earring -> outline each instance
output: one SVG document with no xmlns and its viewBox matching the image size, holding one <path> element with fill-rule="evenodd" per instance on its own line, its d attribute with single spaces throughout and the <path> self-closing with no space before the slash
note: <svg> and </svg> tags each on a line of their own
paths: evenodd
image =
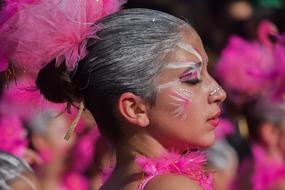
<svg viewBox="0 0 285 190">
<path fill-rule="evenodd" d="M 219 90 L 222 88 L 219 86 L 214 89 L 214 90 L 210 92 L 209 96 L 212 96 L 219 92 Z"/>
</svg>

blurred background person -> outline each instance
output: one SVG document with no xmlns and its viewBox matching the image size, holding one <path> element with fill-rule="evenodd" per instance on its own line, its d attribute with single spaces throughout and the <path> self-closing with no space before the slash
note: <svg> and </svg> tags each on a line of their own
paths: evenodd
<svg viewBox="0 0 285 190">
<path fill-rule="evenodd" d="M 275 102 L 271 100 L 262 99 L 249 104 L 246 115 L 248 123 L 251 146 L 251 153 L 241 164 L 240 170 L 238 173 L 236 181 L 233 186 L 233 189 L 273 190 L 284 189 L 285 187 L 285 145 L 284 141 L 285 129 L 285 103 Z"/>
<path fill-rule="evenodd" d="M 87 182 L 84 177 L 77 173 L 68 171 L 70 166 L 68 160 L 70 157 L 70 152 L 74 144 L 75 140 L 74 135 L 69 142 L 66 141 L 62 138 L 66 132 L 66 130 L 69 126 L 69 121 L 66 115 L 62 114 L 58 111 L 49 108 L 44 111 L 36 114 L 34 116 L 28 123 L 27 127 L 30 133 L 30 142 L 31 146 L 39 155 L 43 161 L 43 163 L 39 165 L 34 165 L 35 171 L 40 180 L 43 190 L 56 189 L 77 189 L 79 188 L 83 190 L 88 188 Z M 71 184 L 69 180 L 73 181 Z"/>
<path fill-rule="evenodd" d="M 235 183 L 232 184 L 232 189 L 252 189 L 256 190 L 263 189 L 285 189 L 282 183 L 284 162 L 281 153 L 280 145 L 277 144 L 283 138 L 278 136 L 280 132 L 277 128 L 283 125 L 284 113 L 284 76 L 284 59 L 280 59 L 284 53 L 285 47 L 283 39 L 285 37 L 279 33 L 277 26 L 268 20 L 264 20 L 258 25 L 255 40 L 247 40 L 237 35 L 231 36 L 227 45 L 224 49 L 218 62 L 216 69 L 216 76 L 218 77 L 228 93 L 228 100 L 225 106 L 225 114 L 237 125 L 235 136 L 229 140 L 236 149 L 239 156 L 240 164 Z M 253 156 L 252 160 L 248 159 L 249 154 Z"/>
</svg>

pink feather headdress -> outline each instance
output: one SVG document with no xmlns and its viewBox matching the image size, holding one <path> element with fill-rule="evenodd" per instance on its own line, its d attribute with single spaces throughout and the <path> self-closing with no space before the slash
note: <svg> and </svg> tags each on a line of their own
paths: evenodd
<svg viewBox="0 0 285 190">
<path fill-rule="evenodd" d="M 4 34 L 10 30 L 9 28 L 12 23 L 13 22 L 8 22 L 10 23 L 9 25 L 5 24 L 8 20 L 14 16 L 17 12 L 32 4 L 38 2 L 38 0 L 4 0 L 3 3 L 4 5 L 0 13 L 0 29 L 1 33 L 0 40 L 1 44 L 0 49 L 0 71 L 5 71 L 8 67 L 8 53 L 13 47 L 13 43 L 9 44 Z"/>
<path fill-rule="evenodd" d="M 124 2 L 123 0 L 38 0 L 18 10 L 13 12 L 12 16 L 8 16 L 5 22 L 0 27 L 0 49 L 6 49 L 0 52 L 0 68 L 3 70 L 7 64 L 7 61 L 11 61 L 15 66 L 37 73 L 42 68 L 55 58 L 57 67 L 64 62 L 69 71 L 74 70 L 78 61 L 87 55 L 86 46 L 86 38 L 96 38 L 96 31 L 100 28 L 94 23 L 101 18 L 118 10 Z M 10 0 L 7 5 L 12 4 L 13 1 Z M 29 2 L 33 0 L 27 0 L 22 2 Z"/>
</svg>

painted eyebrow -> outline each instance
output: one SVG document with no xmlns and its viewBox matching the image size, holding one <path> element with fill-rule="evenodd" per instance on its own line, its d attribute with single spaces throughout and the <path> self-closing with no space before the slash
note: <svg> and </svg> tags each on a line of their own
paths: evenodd
<svg viewBox="0 0 285 190">
<path fill-rule="evenodd" d="M 173 62 L 167 63 L 167 64 L 166 68 L 169 69 L 177 69 L 184 68 L 188 68 L 190 67 L 195 68 L 195 66 L 197 63 L 190 61 L 187 61 L 183 62 Z"/>
<path fill-rule="evenodd" d="M 199 52 L 194 48 L 193 47 L 191 44 L 183 43 L 181 42 L 177 44 L 178 47 L 192 54 L 201 62 L 203 62 L 203 59 Z"/>
<path fill-rule="evenodd" d="M 192 62 L 190 62 L 195 64 L 193 65 L 192 63 L 189 68 L 189 63 L 188 65 L 186 64 L 185 63 L 184 67 L 178 67 L 181 68 L 185 68 L 186 65 L 187 65 L 187 69 L 186 69 L 180 74 L 178 78 L 172 81 L 168 82 L 158 85 L 158 89 L 160 90 L 164 89 L 169 88 L 178 84 L 181 82 L 180 79 L 181 76 L 184 76 L 182 75 L 188 72 L 186 71 L 197 70 L 201 70 L 203 62 L 202 64 L 202 62 L 196 63 Z M 177 69 L 176 67 L 175 69 Z"/>
<path fill-rule="evenodd" d="M 198 62 L 198 63 L 190 61 L 186 61 L 184 62 L 171 62 L 166 64 L 168 65 L 164 68 L 171 69 L 175 69 L 188 68 L 185 70 L 194 69 L 195 69 L 199 67 L 202 67 L 202 62 Z"/>
</svg>

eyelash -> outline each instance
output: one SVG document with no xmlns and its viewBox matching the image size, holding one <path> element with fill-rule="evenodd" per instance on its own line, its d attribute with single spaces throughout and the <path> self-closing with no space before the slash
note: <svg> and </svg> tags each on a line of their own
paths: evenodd
<svg viewBox="0 0 285 190">
<path fill-rule="evenodd" d="M 194 79 L 183 81 L 183 82 L 193 85 L 195 85 L 201 82 L 202 82 L 202 80 L 197 78 L 194 78 Z"/>
</svg>

